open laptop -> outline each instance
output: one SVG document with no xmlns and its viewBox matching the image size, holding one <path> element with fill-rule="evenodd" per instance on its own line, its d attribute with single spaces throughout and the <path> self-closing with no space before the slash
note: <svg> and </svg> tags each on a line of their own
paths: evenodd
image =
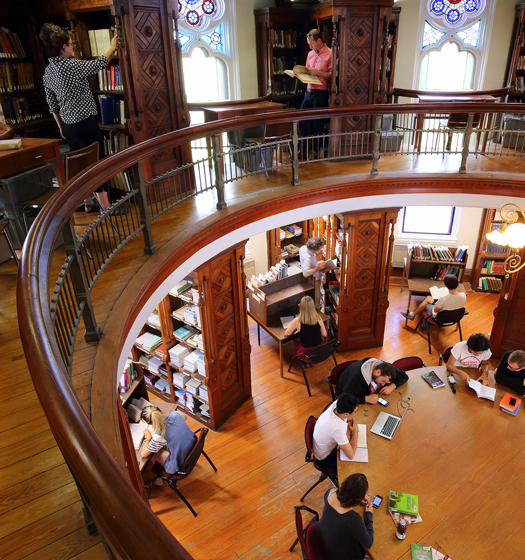
<svg viewBox="0 0 525 560">
<path fill-rule="evenodd" d="M 395 434 L 408 409 L 409 408 L 405 408 L 402 416 L 400 417 L 389 414 L 382 411 L 378 416 L 375 422 L 370 431 L 376 434 L 391 440 Z"/>
</svg>

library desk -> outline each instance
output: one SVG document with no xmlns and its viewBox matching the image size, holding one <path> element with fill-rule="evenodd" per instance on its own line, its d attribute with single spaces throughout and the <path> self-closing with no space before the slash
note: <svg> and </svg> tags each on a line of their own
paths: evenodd
<svg viewBox="0 0 525 560">
<path fill-rule="evenodd" d="M 34 168 L 49 162 L 53 163 L 54 169 L 60 186 L 65 185 L 64 172 L 59 147 L 61 140 L 57 139 L 22 138 L 22 148 L 11 150 L 0 151 L 0 179 Z"/>
<path fill-rule="evenodd" d="M 259 347 L 261 343 L 260 338 L 260 328 L 262 327 L 272 338 L 278 342 L 279 347 L 280 369 L 280 377 L 283 378 L 283 346 L 284 344 L 293 340 L 294 335 L 286 337 L 284 334 L 285 330 L 282 326 L 280 319 L 280 316 L 286 317 L 287 316 L 295 316 L 297 312 L 297 305 L 293 309 L 285 310 L 278 316 L 277 315 L 269 317 L 268 323 L 270 324 L 266 325 L 249 311 L 248 314 L 254 321 L 257 325 L 258 343 Z M 325 324 L 327 324 L 329 317 L 323 313 L 320 313 Z"/>
<path fill-rule="evenodd" d="M 427 278 L 410 278 L 407 280 L 408 288 L 408 295 L 407 312 L 410 311 L 410 307 L 412 295 L 430 295 L 430 288 L 433 286 L 437 286 L 438 288 L 445 287 L 444 281 L 434 280 Z M 457 286 L 457 291 L 461 293 L 465 293 L 465 289 L 462 283 Z M 408 323 L 408 317 L 405 321 L 405 327 Z"/>
<path fill-rule="evenodd" d="M 522 527 L 525 486 L 522 481 L 525 470 L 525 412 L 522 405 L 516 417 L 501 411 L 498 404 L 506 391 L 504 387 L 497 386 L 495 402 L 480 398 L 457 375 L 457 393 L 453 394 L 446 379 L 444 365 L 408 371 L 409 382 L 384 398 L 391 403 L 385 408 L 379 405 L 359 405 L 356 421 L 367 426 L 369 463 L 338 462 L 339 481 L 356 471 L 367 475 L 370 493 L 381 495 L 384 499 L 379 508 L 374 511 L 374 542 L 371 552 L 375 560 L 411 560 L 410 543 L 426 543 L 447 553 L 455 560 L 507 559 L 524 557 L 525 537 Z M 395 526 L 388 512 L 388 495 L 391 490 L 417 495 L 422 522 L 408 526 L 406 540 L 400 541 L 395 536 Z M 396 414 L 400 390 L 405 400 L 409 397 L 414 413 L 408 411 L 391 441 L 369 432 L 380 411 Z M 446 385 L 434 390 L 421 378 L 421 373 L 434 370 Z M 489 385 L 495 386 L 492 373 Z"/>
</svg>

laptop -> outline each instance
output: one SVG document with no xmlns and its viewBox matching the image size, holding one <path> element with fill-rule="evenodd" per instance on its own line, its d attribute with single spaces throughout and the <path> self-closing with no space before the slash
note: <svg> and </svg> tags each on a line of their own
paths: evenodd
<svg viewBox="0 0 525 560">
<path fill-rule="evenodd" d="M 389 414 L 382 411 L 378 416 L 375 422 L 370 431 L 387 439 L 391 440 L 395 434 L 408 409 L 409 408 L 405 408 L 402 416 L 400 417 Z"/>
</svg>

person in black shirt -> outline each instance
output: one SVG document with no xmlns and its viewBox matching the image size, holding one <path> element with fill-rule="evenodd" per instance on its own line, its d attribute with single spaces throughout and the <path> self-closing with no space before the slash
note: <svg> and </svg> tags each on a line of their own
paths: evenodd
<svg viewBox="0 0 525 560">
<path fill-rule="evenodd" d="M 285 336 L 290 336 L 297 331 L 297 336 L 293 339 L 294 345 L 294 357 L 302 356 L 308 353 L 313 347 L 318 346 L 323 343 L 323 338 L 327 336 L 327 332 L 321 316 L 317 313 L 313 299 L 309 296 L 304 296 L 300 301 L 298 317 L 295 317 L 285 332 Z"/>
<path fill-rule="evenodd" d="M 53 55 L 49 60 L 49 64 L 46 68 L 43 79 L 44 88 L 49 109 L 56 121 L 62 137 L 67 141 L 72 151 L 88 146 L 95 142 L 99 142 L 99 157 L 103 158 L 105 154 L 103 137 L 98 127 L 96 116 L 98 112 L 97 107 L 87 80 L 87 76 L 95 74 L 106 68 L 115 51 L 120 45 L 120 41 L 117 36 L 113 37 L 109 51 L 93 60 L 82 60 L 74 58 L 73 45 L 70 34 L 67 29 L 48 23 L 43 26 L 39 37 Z M 102 206 L 106 209 L 110 206 L 106 188 L 102 186 L 97 189 L 97 196 Z"/>
<path fill-rule="evenodd" d="M 502 357 L 495 374 L 495 378 L 496 382 L 509 388 L 520 395 L 525 395 L 525 351 L 520 350 L 506 352 Z"/>
</svg>

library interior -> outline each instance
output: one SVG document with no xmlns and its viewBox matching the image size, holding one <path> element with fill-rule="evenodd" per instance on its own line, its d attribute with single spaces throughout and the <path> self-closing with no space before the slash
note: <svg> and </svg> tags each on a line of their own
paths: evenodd
<svg viewBox="0 0 525 560">
<path fill-rule="evenodd" d="M 271 559 L 467 560 L 520 558 L 525 545 L 522 524 L 525 495 L 525 414 L 520 406 L 525 390 L 525 4 L 512 0 L 63 0 L 0 0 L 0 347 L 6 357 L 0 371 L 2 454 L 0 465 L 0 558 L 7 559 Z"/>
</svg>

